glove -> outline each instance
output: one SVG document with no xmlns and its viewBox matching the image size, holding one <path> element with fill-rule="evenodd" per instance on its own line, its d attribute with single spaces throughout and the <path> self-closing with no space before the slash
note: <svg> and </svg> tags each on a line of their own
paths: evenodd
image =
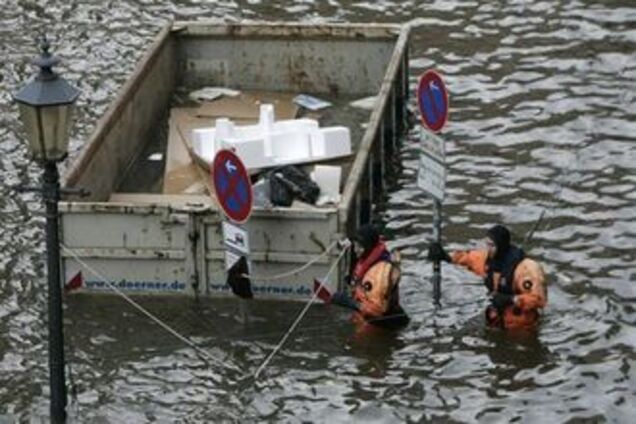
<svg viewBox="0 0 636 424">
<path fill-rule="evenodd" d="M 491 298 L 491 302 L 494 307 L 499 311 L 503 311 L 506 307 L 514 304 L 514 297 L 513 295 L 497 292 Z"/>
<path fill-rule="evenodd" d="M 439 242 L 432 242 L 429 246 L 427 258 L 432 261 L 440 261 L 451 262 L 451 258 Z"/>
<path fill-rule="evenodd" d="M 359 303 L 352 298 L 347 293 L 343 292 L 336 292 L 331 298 L 331 303 L 337 305 L 350 309 L 357 311 L 359 311 L 360 307 Z"/>
</svg>

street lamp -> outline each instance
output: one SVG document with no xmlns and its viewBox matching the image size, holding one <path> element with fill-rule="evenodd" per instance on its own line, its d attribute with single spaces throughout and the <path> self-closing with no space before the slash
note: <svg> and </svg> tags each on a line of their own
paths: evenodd
<svg viewBox="0 0 636 424">
<path fill-rule="evenodd" d="M 45 36 L 40 39 L 41 54 L 31 62 L 39 68 L 39 73 L 24 87 L 14 95 L 14 100 L 19 104 L 20 114 L 28 140 L 30 155 L 44 167 L 43 187 L 36 190 L 42 192 L 46 211 L 46 234 L 48 289 L 50 397 L 51 396 L 50 408 L 51 422 L 62 423 L 66 420 L 66 396 L 62 309 L 62 293 L 60 275 L 60 261 L 58 223 L 58 202 L 60 198 L 60 188 L 57 164 L 67 156 L 71 112 L 74 103 L 79 95 L 79 91 L 53 71 L 52 67 L 59 63 L 59 59 L 49 53 L 50 46 Z"/>
</svg>

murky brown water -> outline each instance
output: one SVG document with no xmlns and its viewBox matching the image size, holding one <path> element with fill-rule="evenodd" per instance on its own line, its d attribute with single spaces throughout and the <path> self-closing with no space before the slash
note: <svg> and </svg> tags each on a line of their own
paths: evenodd
<svg viewBox="0 0 636 424">
<path fill-rule="evenodd" d="M 46 28 L 55 41 L 55 49 L 66 61 L 64 75 L 83 90 L 72 145 L 76 152 L 165 18 L 194 19 L 206 17 L 324 21 L 403 21 L 421 17 L 423 25 L 413 36 L 411 54 L 412 83 L 420 71 L 434 66 L 444 74 L 451 92 L 451 121 L 445 132 L 449 167 L 448 196 L 444 207 L 446 244 L 453 248 L 476 242 L 491 223 L 505 222 L 521 240 L 545 207 L 547 216 L 527 250 L 544 263 L 550 275 L 549 306 L 539 334 L 513 337 L 482 328 L 483 291 L 466 271 L 444 267 L 443 308 L 436 312 L 431 306 L 430 265 L 424 258 L 431 220 L 430 201 L 415 186 L 418 144 L 407 140 L 399 156 L 403 167 L 392 185 L 381 214 L 393 246 L 404 249 L 403 300 L 413 322 L 398 334 L 357 335 L 343 310 L 313 307 L 295 334 L 257 382 L 238 382 L 237 373 L 203 363 L 192 351 L 129 308 L 121 299 L 72 297 L 66 303 L 67 352 L 78 394 L 70 410 L 76 422 L 268 421 L 361 422 L 447 421 L 468 422 L 632 422 L 635 413 L 636 277 L 636 8 L 632 1 L 510 1 L 506 2 L 412 1 L 178 1 L 158 0 L 64 1 L 4 0 L 0 13 L 0 45 L 3 61 L 0 77 L 0 171 L 0 413 L 27 421 L 47 413 L 46 310 L 42 212 L 37 195 L 12 193 L 9 186 L 36 182 L 40 170 L 26 160 L 26 150 L 18 141 L 18 122 L 9 95 L 30 73 L 25 61 L 35 53 L 33 40 L 38 29 Z M 246 371 L 254 371 L 288 328 L 303 305 L 251 304 L 249 324 L 241 325 L 233 318 L 239 306 L 234 302 L 207 302 L 197 305 L 190 300 L 147 300 L 144 305 L 218 356 Z"/>
</svg>

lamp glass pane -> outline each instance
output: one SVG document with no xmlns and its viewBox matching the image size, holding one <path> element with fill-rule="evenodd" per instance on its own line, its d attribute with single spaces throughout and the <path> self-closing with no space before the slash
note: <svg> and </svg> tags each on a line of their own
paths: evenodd
<svg viewBox="0 0 636 424">
<path fill-rule="evenodd" d="M 30 152 L 36 159 L 44 159 L 44 148 L 41 130 L 38 121 L 38 107 L 29 105 L 23 103 L 19 103 L 19 107 L 20 115 L 26 135 Z"/>
<path fill-rule="evenodd" d="M 70 121 L 70 114 L 72 105 L 67 104 L 45 107 L 40 109 L 46 160 L 61 161 L 66 154 L 68 148 Z"/>
</svg>

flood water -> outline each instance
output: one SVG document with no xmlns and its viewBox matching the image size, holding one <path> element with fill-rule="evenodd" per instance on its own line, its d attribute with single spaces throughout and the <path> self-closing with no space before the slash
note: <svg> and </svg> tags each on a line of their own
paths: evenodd
<svg viewBox="0 0 636 424">
<path fill-rule="evenodd" d="M 71 145 L 75 154 L 160 26 L 168 18 L 260 19 L 323 22 L 400 22 L 421 18 L 411 41 L 411 86 L 421 71 L 434 67 L 445 76 L 451 97 L 451 121 L 443 133 L 447 148 L 448 175 L 443 239 L 449 248 L 476 245 L 490 224 L 506 223 L 520 242 L 544 210 L 544 217 L 526 251 L 544 264 L 549 276 L 549 304 L 538 333 L 514 335 L 483 329 L 484 290 L 470 273 L 448 265 L 443 268 L 443 306 L 436 311 L 431 302 L 431 265 L 425 259 L 432 218 L 430 201 L 415 185 L 419 152 L 414 131 L 402 145 L 399 168 L 378 215 L 392 246 L 403 250 L 402 298 L 412 322 L 399 333 L 358 333 L 344 310 L 315 306 L 256 381 L 239 377 L 255 371 L 285 333 L 304 305 L 250 304 L 247 324 L 236 320 L 240 306 L 236 301 L 146 300 L 144 306 L 223 361 L 226 367 L 202 361 L 194 351 L 115 297 L 73 297 L 66 299 L 66 349 L 75 393 L 69 408 L 73 422 L 415 422 L 632 422 L 636 409 L 636 290 L 636 5 L 630 0 L 580 1 L 377 1 L 299 0 L 292 1 L 118 0 L 3 0 L 0 10 L 0 47 L 3 57 L 0 78 L 0 414 L 33 423 L 48 413 L 46 302 L 42 208 L 36 194 L 15 194 L 10 186 L 37 183 L 41 171 L 28 161 L 11 95 L 32 71 L 26 62 L 35 52 L 36 31 L 46 29 L 65 64 L 61 71 L 83 91 Z"/>
</svg>

